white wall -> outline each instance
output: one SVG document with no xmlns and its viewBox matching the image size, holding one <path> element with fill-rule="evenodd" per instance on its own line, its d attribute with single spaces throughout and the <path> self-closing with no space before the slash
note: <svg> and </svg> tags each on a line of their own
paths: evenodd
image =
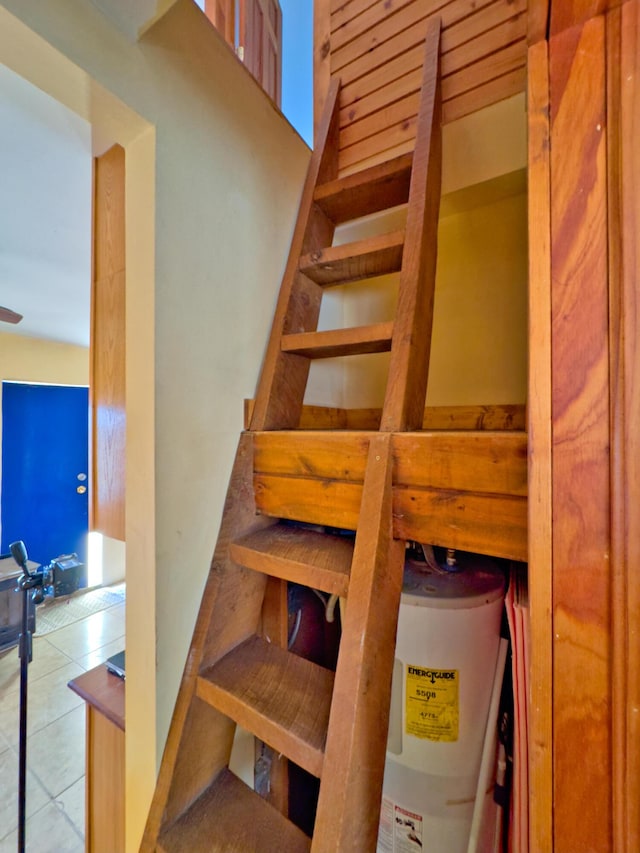
<svg viewBox="0 0 640 853">
<path fill-rule="evenodd" d="M 134 851 L 142 829 L 216 535 L 229 473 L 242 420 L 242 399 L 253 394 L 287 250 L 309 151 L 190 0 L 180 0 L 137 44 L 85 0 L 4 0 L 0 9 L 0 59 L 93 122 L 94 138 L 123 143 L 127 158 L 127 586 L 127 848 Z"/>
</svg>

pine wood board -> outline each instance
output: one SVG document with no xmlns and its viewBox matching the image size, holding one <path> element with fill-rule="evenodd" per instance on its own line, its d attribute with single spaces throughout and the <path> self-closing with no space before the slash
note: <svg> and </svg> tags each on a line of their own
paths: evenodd
<svg viewBox="0 0 640 853">
<path fill-rule="evenodd" d="M 331 62 L 332 74 L 336 74 L 363 57 L 379 51 L 384 57 L 376 56 L 375 61 L 380 65 L 424 39 L 429 18 L 441 18 L 443 31 L 459 27 L 450 40 L 458 44 L 468 41 L 505 19 L 522 10 L 519 6 L 524 0 L 514 0 L 513 4 L 502 0 L 455 0 L 446 4 L 436 3 L 435 12 L 431 0 L 400 0 L 401 8 L 389 11 L 380 4 L 352 22 L 353 27 L 359 29 L 359 35 L 344 46 L 334 50 L 332 45 Z M 354 78 L 351 71 L 346 71 L 344 76 L 345 82 Z M 450 43 L 443 43 L 443 50 L 450 49 Z M 491 9 L 490 14 L 485 13 L 485 9 Z M 393 46 L 388 44 L 395 39 Z"/>
<path fill-rule="evenodd" d="M 211 705 L 303 768 L 317 777 L 321 775 L 334 676 L 332 672 L 260 638 L 252 637 L 232 651 L 213 667 L 203 672 L 197 682 L 197 695 Z"/>
<path fill-rule="evenodd" d="M 422 425 L 422 430 L 491 430 L 496 431 L 515 430 L 524 431 L 526 427 L 526 406 L 519 404 L 505 404 L 501 405 L 473 406 L 442 406 L 425 408 Z M 372 408 L 351 409 L 332 407 L 305 405 L 302 410 L 300 428 L 306 430 L 355 430 L 359 431 L 378 430 L 382 409 Z M 245 425 L 249 424 L 253 405 L 253 400 L 245 400 Z"/>
<path fill-rule="evenodd" d="M 527 495 L 527 436 L 520 432 L 485 432 L 443 431 L 398 433 L 393 434 L 392 448 L 394 464 L 393 483 L 398 488 L 412 487 L 453 488 L 460 491 L 474 491 L 519 496 Z M 255 472 L 259 474 L 362 484 L 364 475 L 367 447 L 374 433 L 270 432 L 255 434 Z"/>
<path fill-rule="evenodd" d="M 347 595 L 354 543 L 348 538 L 282 524 L 277 524 L 241 538 L 230 546 L 230 556 L 237 562 L 247 567 L 285 580 L 344 597 Z"/>
<path fill-rule="evenodd" d="M 300 271 L 314 281 L 325 286 L 346 283 L 398 271 L 401 265 L 404 242 L 404 231 L 397 231 L 346 244 L 319 249 L 300 259 Z"/>
<path fill-rule="evenodd" d="M 413 148 L 416 134 L 417 116 L 404 119 L 340 151 L 339 169 L 341 174 L 347 174 L 357 171 L 362 163 L 369 165 L 371 161 L 402 153 Z M 474 89 L 442 103 L 442 122 L 446 124 L 485 107 L 523 91 L 526 80 L 526 66 L 523 66 L 478 86 Z"/>
<path fill-rule="evenodd" d="M 526 83 L 526 65 L 517 68 L 483 84 L 470 91 L 449 100 L 443 104 L 443 121 L 447 123 L 463 117 L 481 108 L 513 96 L 524 90 Z"/>
<path fill-rule="evenodd" d="M 366 114 L 367 110 L 361 109 L 363 102 L 370 98 L 375 99 L 378 91 L 387 87 L 399 79 L 411 76 L 411 83 L 415 80 L 415 75 L 420 73 L 420 66 L 424 50 L 424 44 L 420 42 L 411 49 L 360 77 L 351 83 L 343 83 L 340 93 L 341 127 L 349 120 L 355 120 L 357 113 L 350 114 L 349 107 L 358 105 L 360 115 Z M 521 40 L 524 27 L 525 13 L 521 13 L 483 34 L 482 40 L 475 39 L 443 53 L 441 59 L 442 75 L 444 79 L 482 60 L 490 58 L 492 54 Z M 408 94 L 411 90 L 408 86 L 401 94 Z M 527 58 L 523 49 L 523 61 Z M 420 82 L 418 77 L 416 89 Z"/>
<path fill-rule="evenodd" d="M 376 435 L 371 440 L 365 476 L 364 491 L 354 552 L 349 595 L 347 601 L 328 732 L 325 767 L 332 768 L 331 777 L 321 786 L 316 819 L 314 849 L 318 851 L 375 850 L 385 759 L 385 744 L 388 726 L 391 679 L 394 660 L 396 628 L 403 574 L 405 548 L 404 543 L 393 538 L 392 524 L 391 451 L 391 435 Z M 354 814 L 366 816 L 363 820 L 354 820 Z M 349 808 L 344 806 L 347 791 Z"/>
<path fill-rule="evenodd" d="M 469 434 L 444 432 L 440 433 L 398 433 L 393 436 L 394 481 L 399 487 L 446 488 L 451 487 L 465 491 L 527 497 L 527 437 L 522 433 L 503 434 L 490 432 Z"/>
<path fill-rule="evenodd" d="M 391 207 L 406 203 L 408 199 L 413 156 L 411 152 L 353 175 L 327 183 L 318 187 L 314 195 L 314 200 L 335 224 L 344 222 Z"/>
<path fill-rule="evenodd" d="M 417 114 L 418 98 L 421 74 L 418 68 L 408 74 L 378 89 L 356 103 L 341 110 L 340 119 L 342 127 L 340 145 L 342 150 L 379 132 L 381 128 L 410 118 Z M 479 80 L 483 87 L 484 97 L 493 97 L 506 86 L 506 91 L 511 92 L 511 87 L 517 84 L 515 91 L 521 90 L 526 61 L 526 42 L 522 39 L 479 60 L 457 72 L 442 78 L 442 98 L 448 115 L 468 109 L 461 100 L 456 100 L 455 106 L 446 103 L 467 94 L 466 100 L 474 105 L 478 100 Z M 500 83 L 493 82 L 500 79 Z"/>
<path fill-rule="evenodd" d="M 209 788 L 193 803 L 190 809 L 163 834 L 159 841 L 156 853 L 192 853 L 199 850 L 205 850 L 209 853 L 281 853 L 285 850 L 289 853 L 307 853 L 310 849 L 310 839 L 269 805 L 228 770 L 224 768 Z"/>
<path fill-rule="evenodd" d="M 281 348 L 283 352 L 298 354 L 310 359 L 332 358 L 352 355 L 376 353 L 390 351 L 394 323 L 391 321 L 364 326 L 333 330 L 282 335 Z"/>
<path fill-rule="evenodd" d="M 478 0 L 455 0 L 448 2 L 430 0 L 398 0 L 391 5 L 364 3 L 355 8 L 350 4 L 341 6 L 333 12 L 329 59 L 332 75 L 341 77 L 339 164 L 340 174 L 354 173 L 363 165 L 382 161 L 385 157 L 411 150 L 416 134 L 416 106 L 421 77 L 420 68 L 424 54 L 424 36 L 428 19 L 442 17 L 442 122 L 448 123 L 525 90 L 526 80 L 527 0 Z"/>
<path fill-rule="evenodd" d="M 524 561 L 527 557 L 526 438 L 522 433 L 409 433 L 392 435 L 394 523 L 394 534 L 400 537 L 458 548 Z M 364 450 L 372 435 L 341 433 L 295 433 L 262 434 L 256 436 L 258 470 L 255 476 L 256 504 L 267 515 L 354 530 L 357 524 L 364 473 Z M 351 442 L 355 453 L 347 453 Z"/>
<path fill-rule="evenodd" d="M 460 492 L 453 489 L 407 489 L 394 489 L 394 535 L 400 538 L 524 562 L 527 560 L 527 499 L 506 495 L 501 495 Z"/>
<path fill-rule="evenodd" d="M 468 17 L 461 14 L 468 5 L 465 0 L 464 4 L 449 4 L 441 16 L 443 30 L 441 49 L 443 56 L 458 48 L 464 53 L 465 44 L 469 50 L 469 58 L 464 60 L 458 55 L 457 62 L 463 67 L 483 55 L 488 55 L 497 47 L 491 33 L 495 28 L 513 22 L 512 29 L 503 32 L 505 40 L 500 46 L 522 37 L 526 29 L 526 20 L 521 17 L 526 11 L 526 0 L 516 0 L 512 4 L 499 0 L 480 0 L 474 14 Z M 362 34 L 358 51 L 354 43 L 348 46 L 349 56 L 343 56 L 340 51 L 331 54 L 331 75 L 339 75 L 343 86 L 347 87 L 355 81 L 377 68 L 381 68 L 417 47 L 423 45 L 428 22 L 432 16 L 427 14 L 418 15 L 418 6 L 411 6 L 404 14 L 409 23 L 406 29 L 397 29 L 402 22 L 396 17 L 392 18 L 396 28 L 390 28 L 384 20 L 377 27 Z M 486 34 L 488 40 L 486 48 L 481 45 Z M 417 60 L 418 67 L 422 66 L 423 54 Z"/>
<path fill-rule="evenodd" d="M 416 429 L 421 425 L 425 403 L 431 344 L 435 284 L 437 236 L 441 190 L 442 148 L 440 65 L 440 20 L 430 19 L 425 40 L 425 55 L 413 165 L 405 229 L 405 244 L 398 288 L 398 296 L 387 382 L 380 427 L 384 431 Z"/>
<path fill-rule="evenodd" d="M 332 31 L 335 31 L 356 16 L 379 1 L 377 0 L 331 0 L 330 5 L 330 18 Z"/>
<path fill-rule="evenodd" d="M 548 44 L 542 41 L 529 49 L 528 72 L 528 152 L 529 186 L 528 201 L 529 257 L 529 381 L 528 402 L 529 470 L 529 530 L 536 533 L 529 538 L 529 582 L 531 649 L 531 709 L 529 750 L 530 814 L 530 835 L 533 849 L 553 850 L 553 719 L 552 694 L 548 686 L 553 683 L 552 512 L 551 312 L 551 214 Z"/>
</svg>

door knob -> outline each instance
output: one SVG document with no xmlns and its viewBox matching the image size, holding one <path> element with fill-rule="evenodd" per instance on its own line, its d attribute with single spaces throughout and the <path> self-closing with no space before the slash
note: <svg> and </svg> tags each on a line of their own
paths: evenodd
<svg viewBox="0 0 640 853">
<path fill-rule="evenodd" d="M 87 490 L 86 486 L 81 485 L 79 486 L 78 486 L 76 490 L 78 494 L 84 494 Z"/>
</svg>

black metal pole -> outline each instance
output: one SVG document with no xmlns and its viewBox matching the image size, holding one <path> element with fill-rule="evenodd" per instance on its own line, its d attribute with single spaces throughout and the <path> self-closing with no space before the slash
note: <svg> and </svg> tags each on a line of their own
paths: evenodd
<svg viewBox="0 0 640 853">
<path fill-rule="evenodd" d="M 28 622 L 29 616 L 29 598 L 32 593 L 32 586 L 29 582 L 30 578 L 24 575 L 20 580 L 20 585 L 23 595 L 22 622 L 22 631 L 19 641 L 20 669 L 20 720 L 19 743 L 19 781 L 18 804 L 18 853 L 25 853 L 26 809 L 27 711 L 28 665 L 31 659 L 31 635 Z"/>
</svg>

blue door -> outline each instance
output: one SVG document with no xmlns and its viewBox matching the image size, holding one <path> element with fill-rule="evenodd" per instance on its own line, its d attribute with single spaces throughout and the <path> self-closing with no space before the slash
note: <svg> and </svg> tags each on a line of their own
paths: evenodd
<svg viewBox="0 0 640 853">
<path fill-rule="evenodd" d="M 2 382 L 2 397 L 1 551 L 6 554 L 11 542 L 22 539 L 27 547 L 29 558 L 39 563 L 47 563 L 58 555 L 76 552 L 86 567 L 88 523 L 88 387 L 26 384 Z"/>
</svg>

